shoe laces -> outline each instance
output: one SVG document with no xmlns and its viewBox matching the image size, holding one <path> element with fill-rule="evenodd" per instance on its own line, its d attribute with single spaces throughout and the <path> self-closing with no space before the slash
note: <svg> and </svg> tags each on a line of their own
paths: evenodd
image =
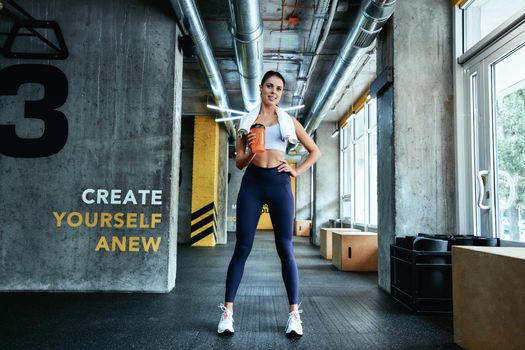
<svg viewBox="0 0 525 350">
<path fill-rule="evenodd" d="M 223 311 L 223 315 L 222 316 L 224 320 L 224 314 L 226 313 L 227 318 L 230 318 L 232 322 L 234 321 L 232 316 L 233 314 L 233 312 L 226 307 L 222 302 L 221 304 L 217 306 Z"/>
<path fill-rule="evenodd" d="M 300 315 L 303 311 L 304 310 L 299 310 L 299 308 L 301 304 L 300 303 L 297 309 L 298 310 L 296 310 L 289 312 L 289 322 L 290 320 L 292 321 L 302 323 L 301 318 L 300 320 Z"/>
</svg>

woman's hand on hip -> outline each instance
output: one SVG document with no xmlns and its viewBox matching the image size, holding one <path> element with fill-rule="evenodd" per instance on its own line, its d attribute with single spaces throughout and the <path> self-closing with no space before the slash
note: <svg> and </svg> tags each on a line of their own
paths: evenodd
<svg viewBox="0 0 525 350">
<path fill-rule="evenodd" d="M 297 175 L 297 174 L 296 170 L 291 167 L 287 162 L 286 160 L 282 159 L 280 160 L 281 164 L 278 167 L 278 172 L 288 172 L 291 176 L 296 177 Z"/>
</svg>

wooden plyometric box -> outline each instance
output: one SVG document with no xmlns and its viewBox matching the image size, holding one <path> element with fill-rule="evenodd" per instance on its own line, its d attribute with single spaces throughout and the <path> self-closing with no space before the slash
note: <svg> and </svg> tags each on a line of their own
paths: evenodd
<svg viewBox="0 0 525 350">
<path fill-rule="evenodd" d="M 523 326 L 525 322 L 525 304 L 524 300 L 525 282 L 525 247 L 492 247 L 452 246 L 452 274 L 454 342 L 466 349 L 525 349 L 525 338 L 523 334 Z"/>
<path fill-rule="evenodd" d="M 306 236 L 306 237 L 310 236 L 311 225 L 311 220 L 295 220 L 295 235 L 298 236 Z"/>
<path fill-rule="evenodd" d="M 332 234 L 334 231 L 343 232 L 359 232 L 361 231 L 356 229 L 350 228 L 320 228 L 320 253 L 325 259 L 332 260 Z"/>
<path fill-rule="evenodd" d="M 377 271 L 377 258 L 378 254 L 377 233 L 369 232 L 342 232 L 334 231 L 332 234 L 332 264 L 342 271 Z"/>
</svg>

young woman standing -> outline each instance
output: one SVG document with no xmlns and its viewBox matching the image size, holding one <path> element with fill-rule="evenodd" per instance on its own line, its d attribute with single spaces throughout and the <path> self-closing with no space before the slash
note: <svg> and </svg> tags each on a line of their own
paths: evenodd
<svg viewBox="0 0 525 350">
<path fill-rule="evenodd" d="M 218 333 L 233 332 L 233 302 L 243 274 L 245 264 L 252 247 L 256 230 L 263 204 L 268 204 L 271 219 L 275 234 L 276 247 L 281 261 L 283 280 L 286 288 L 289 304 L 286 333 L 303 334 L 300 317 L 298 289 L 298 272 L 292 246 L 294 211 L 294 203 L 291 187 L 290 176 L 297 177 L 311 167 L 321 156 L 320 150 L 298 121 L 277 107 L 284 91 L 285 81 L 280 72 L 268 71 L 264 76 L 260 85 L 261 105 L 242 118 L 238 129 L 236 166 L 240 169 L 247 167 L 241 185 L 237 201 L 236 246 L 227 271 L 225 302 L 219 306 L 223 312 L 218 327 Z M 309 153 L 305 160 L 294 170 L 284 159 L 287 142 L 294 143 L 301 142 Z M 255 142 L 255 135 L 249 129 L 255 123 L 265 125 L 266 141 L 264 153 L 252 153 L 250 146 Z"/>
</svg>

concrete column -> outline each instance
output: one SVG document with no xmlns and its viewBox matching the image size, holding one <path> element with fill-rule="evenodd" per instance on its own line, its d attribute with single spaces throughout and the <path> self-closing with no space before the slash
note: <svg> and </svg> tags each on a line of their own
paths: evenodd
<svg viewBox="0 0 525 350">
<path fill-rule="evenodd" d="M 206 116 L 196 116 L 194 124 L 194 143 L 192 181 L 192 199 L 191 232 L 190 244 L 194 246 L 214 246 L 217 242 L 217 210 L 219 194 L 218 192 L 219 176 L 219 136 L 220 132 L 218 124 L 211 118 Z"/>
<path fill-rule="evenodd" d="M 174 62 L 174 84 L 172 138 L 171 156 L 172 160 L 171 165 L 171 189 L 169 238 L 169 252 L 168 256 L 169 260 L 168 269 L 168 292 L 175 287 L 175 279 L 177 267 L 177 243 L 178 221 L 179 192 L 180 184 L 179 178 L 180 174 L 181 135 L 182 98 L 183 72 L 183 56 L 176 43 Z M 175 36 L 178 40 L 180 33 L 178 27 L 175 28 Z"/>
<path fill-rule="evenodd" d="M 311 220 L 311 173 L 312 169 L 311 168 L 307 171 L 296 178 L 296 220 Z"/>
<path fill-rule="evenodd" d="M 386 88 L 378 97 L 377 102 L 378 119 L 377 123 L 378 143 L 377 147 L 378 157 L 378 231 L 378 283 L 384 289 L 389 290 L 390 282 L 390 246 L 395 240 L 395 225 L 396 215 L 395 210 L 396 206 L 394 189 L 395 185 L 394 139 L 393 120 L 393 87 Z"/>
<path fill-rule="evenodd" d="M 180 152 L 181 156 L 181 167 L 180 172 L 182 179 L 180 182 L 180 190 L 181 194 L 180 203 L 178 214 L 179 221 L 178 228 L 178 243 L 189 244 L 191 239 L 192 189 L 193 160 L 194 144 L 194 117 L 185 117 L 182 121 L 182 133 L 181 138 L 184 149 Z M 217 199 L 216 208 L 217 210 L 216 223 L 217 244 L 226 244 L 227 240 L 227 221 L 228 189 L 228 137 L 226 129 L 219 127 L 219 137 L 217 183 Z M 203 146 L 197 143 L 195 151 L 203 151 Z M 209 119 L 213 120 L 210 116 Z"/>
<path fill-rule="evenodd" d="M 394 241 L 394 236 L 415 235 L 419 232 L 434 233 L 451 233 L 455 232 L 454 169 L 452 71 L 452 7 L 447 0 L 424 0 L 420 1 L 398 0 L 391 28 L 392 53 L 394 68 L 394 82 L 392 90 L 385 90 L 379 101 L 378 138 L 378 182 L 380 214 L 379 219 L 380 248 L 379 275 L 379 286 L 386 290 L 390 290 L 389 244 Z M 389 50 L 382 50 L 382 55 L 390 55 Z M 392 114 L 387 103 L 392 103 Z"/>
<path fill-rule="evenodd" d="M 16 125 L 16 133 L 12 133 L 10 150 L 20 155 L 0 154 L 0 222 L 0 290 L 129 291 L 168 292 L 175 285 L 179 155 L 182 58 L 177 48 L 177 32 L 169 3 L 162 5 L 135 0 L 125 2 L 113 0 L 73 1 L 60 0 L 52 2 L 20 0 L 16 2 L 37 19 L 58 21 L 69 51 L 69 57 L 64 60 L 17 60 L 0 57 L 0 72 L 15 72 L 10 79 L 0 78 L 0 86 L 12 89 L 18 79 L 21 85 L 14 88 L 14 95 L 0 95 L 0 125 Z M 41 106 L 32 109 L 32 115 L 43 120 L 24 119 L 25 101 L 47 99 L 52 95 L 60 97 L 50 111 Z M 35 41 L 19 40 L 16 48 L 33 52 L 43 47 Z M 50 139 L 42 138 L 44 131 L 54 133 Z M 52 151 L 46 155 L 39 154 L 42 150 Z M 10 20 L 2 19 L 4 25 Z"/>
<path fill-rule="evenodd" d="M 314 215 L 312 219 L 312 225 L 313 229 L 311 239 L 312 244 L 319 245 L 320 228 L 329 225 L 329 219 L 339 218 L 340 214 L 339 202 L 340 198 L 339 187 L 339 159 L 340 155 L 339 148 L 339 139 L 330 137 L 337 126 L 336 122 L 323 122 L 316 131 L 315 136 L 316 142 L 322 153 L 322 158 L 314 165 L 314 199 L 313 203 L 314 209 Z"/>
<path fill-rule="evenodd" d="M 178 228 L 177 243 L 190 244 L 191 222 L 191 209 L 192 187 L 193 152 L 193 147 L 194 117 L 183 117 L 181 121 L 181 138 L 180 167 L 179 172 L 180 176 L 179 183 L 179 199 L 178 222 Z"/>
<path fill-rule="evenodd" d="M 394 189 L 395 185 L 394 138 L 394 111 L 393 106 L 394 86 L 390 85 L 379 93 L 377 97 L 377 146 L 378 162 L 377 177 L 378 222 L 378 283 L 383 289 L 390 290 L 390 244 L 395 241 L 395 196 Z M 392 17 L 385 25 L 378 38 L 377 47 L 377 72 L 378 76 L 387 66 L 393 66 L 393 29 L 392 27 L 393 21 Z"/>
</svg>

